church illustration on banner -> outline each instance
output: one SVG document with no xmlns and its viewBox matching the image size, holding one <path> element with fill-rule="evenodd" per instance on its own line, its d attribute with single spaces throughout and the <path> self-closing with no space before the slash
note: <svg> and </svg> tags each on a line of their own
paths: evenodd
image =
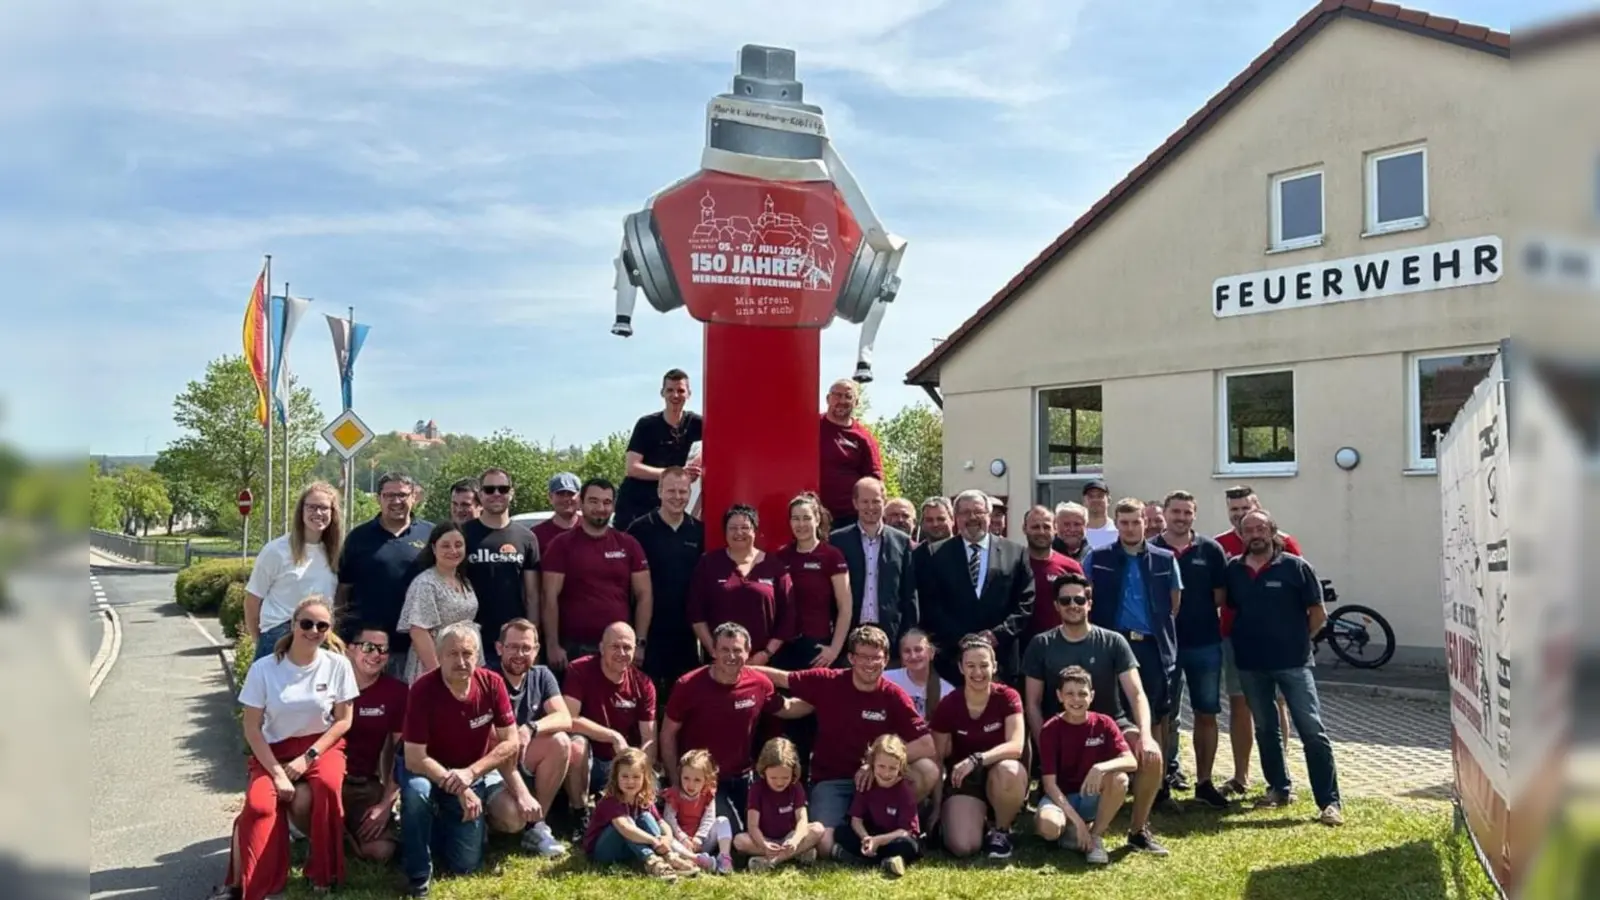
<svg viewBox="0 0 1600 900">
<path fill-rule="evenodd" d="M 690 236 L 690 244 L 697 249 L 715 249 L 719 243 L 750 244 L 760 247 L 795 247 L 804 249 L 805 268 L 802 279 L 807 290 L 827 290 L 832 288 L 836 257 L 828 224 L 819 222 L 809 226 L 798 216 L 792 213 L 776 211 L 774 198 L 767 194 L 762 214 L 753 220 L 744 214 L 720 218 L 716 217 L 716 200 L 708 190 L 700 202 L 701 217 Z"/>
</svg>

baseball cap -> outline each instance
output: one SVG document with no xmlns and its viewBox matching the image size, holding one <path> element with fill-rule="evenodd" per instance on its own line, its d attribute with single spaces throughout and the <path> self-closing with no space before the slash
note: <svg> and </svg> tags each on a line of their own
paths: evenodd
<svg viewBox="0 0 1600 900">
<path fill-rule="evenodd" d="M 568 492 L 577 493 L 580 489 L 580 482 L 575 474 L 568 472 L 562 472 L 555 475 L 548 481 L 548 493 L 555 493 Z"/>
<path fill-rule="evenodd" d="M 1081 494 L 1086 495 L 1090 492 L 1096 490 L 1109 494 L 1109 490 L 1105 481 L 1101 479 L 1093 479 L 1084 484 Z"/>
</svg>

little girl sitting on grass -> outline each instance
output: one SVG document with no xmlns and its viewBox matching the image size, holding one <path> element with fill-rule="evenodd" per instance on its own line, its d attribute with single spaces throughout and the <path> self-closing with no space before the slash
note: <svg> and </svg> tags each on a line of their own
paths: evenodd
<svg viewBox="0 0 1600 900">
<path fill-rule="evenodd" d="M 655 812 L 656 790 L 653 772 L 642 749 L 629 748 L 616 755 L 602 795 L 594 809 L 583 842 L 585 852 L 593 862 L 603 864 L 639 861 L 649 875 L 673 881 L 678 874 L 696 875 L 700 872 L 692 858 L 676 851 L 667 829 Z"/>
<path fill-rule="evenodd" d="M 879 736 L 869 747 L 867 755 L 873 778 L 865 790 L 857 790 L 850 807 L 848 828 L 835 829 L 832 856 L 842 861 L 877 861 L 888 877 L 896 878 L 904 875 L 906 863 L 920 859 L 919 826 L 915 789 L 906 777 L 908 763 L 906 746 L 900 738 L 892 734 Z"/>
<path fill-rule="evenodd" d="M 662 793 L 665 819 L 679 853 L 693 857 L 697 864 L 709 871 L 714 868 L 720 874 L 732 874 L 731 846 L 732 838 L 731 826 L 727 818 L 715 815 L 715 787 L 719 770 L 708 751 L 698 748 L 682 755 L 679 767 L 680 788 L 668 788 Z"/>
<path fill-rule="evenodd" d="M 821 823 L 811 822 L 808 817 L 805 792 L 800 783 L 800 763 L 797 750 L 791 741 L 782 737 L 770 739 L 764 746 L 755 765 L 757 776 L 749 790 L 746 831 L 734 837 L 733 847 L 750 857 L 748 867 L 751 872 L 763 872 L 791 859 L 804 863 L 816 862 L 817 848 L 825 831 Z"/>
</svg>

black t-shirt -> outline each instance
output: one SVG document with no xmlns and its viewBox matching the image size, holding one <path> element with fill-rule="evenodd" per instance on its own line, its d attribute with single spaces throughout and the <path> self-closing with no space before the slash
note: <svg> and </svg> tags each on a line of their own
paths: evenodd
<svg viewBox="0 0 1600 900">
<path fill-rule="evenodd" d="M 1155 545 L 1172 551 L 1177 560 L 1183 584 L 1181 605 L 1175 623 L 1178 648 L 1215 646 L 1222 640 L 1219 615 L 1214 590 L 1226 587 L 1227 554 L 1216 540 L 1205 535 L 1193 534 L 1189 544 L 1181 554 L 1170 546 L 1163 535 L 1159 535 L 1150 542 Z"/>
<path fill-rule="evenodd" d="M 626 532 L 640 543 L 647 559 L 652 587 L 653 610 L 646 664 L 647 673 L 658 678 L 684 674 L 697 665 L 696 640 L 687 620 L 687 598 L 693 573 L 705 549 L 704 527 L 702 521 L 686 514 L 676 530 L 660 519 L 660 510 L 656 509 L 636 519 Z"/>
<path fill-rule="evenodd" d="M 380 516 L 352 528 L 346 537 L 340 557 L 338 580 L 340 584 L 350 586 L 348 618 L 366 625 L 381 627 L 391 634 L 391 655 L 403 654 L 410 646 L 409 634 L 396 630 L 408 586 L 417 573 L 416 558 L 425 546 L 434 526 L 429 522 L 414 520 L 407 529 L 398 534 L 392 533 L 382 525 Z"/>
<path fill-rule="evenodd" d="M 533 665 L 525 675 L 520 689 L 514 687 L 503 671 L 499 673 L 506 686 L 507 692 L 517 725 L 525 725 L 543 717 L 545 704 L 560 694 L 561 690 L 551 670 L 542 665 Z"/>
<path fill-rule="evenodd" d="M 1279 553 L 1260 571 L 1253 570 L 1242 556 L 1230 560 L 1227 567 L 1227 604 L 1236 611 L 1230 636 L 1237 668 L 1242 671 L 1269 671 L 1293 669 L 1311 665 L 1313 660 L 1308 615 L 1310 609 L 1324 604 L 1322 586 L 1311 566 L 1303 558 L 1287 553 Z"/>
<path fill-rule="evenodd" d="M 529 528 L 513 521 L 502 528 L 492 529 L 480 520 L 471 520 L 461 527 L 467 550 L 465 571 L 478 600 L 476 619 L 482 630 L 483 640 L 491 648 L 505 622 L 518 617 L 529 617 L 525 602 L 523 572 L 539 570 L 540 553 L 537 539 Z"/>
<path fill-rule="evenodd" d="M 641 454 L 643 464 L 654 467 L 684 466 L 691 446 L 702 439 L 703 421 L 699 414 L 685 410 L 676 429 L 668 424 L 663 411 L 642 416 L 634 427 L 626 451 Z M 615 505 L 616 514 L 614 525 L 625 531 L 634 520 L 659 506 L 658 482 L 625 477 L 619 487 Z"/>
<path fill-rule="evenodd" d="M 1070 666 L 1081 666 L 1091 674 L 1093 694 L 1091 710 L 1109 716 L 1125 728 L 1132 725 L 1132 718 L 1124 703 L 1119 679 L 1122 673 L 1140 669 L 1130 644 L 1121 634 L 1092 624 L 1085 638 L 1076 642 L 1068 640 L 1059 627 L 1034 636 L 1024 655 L 1023 672 L 1026 677 L 1040 680 L 1045 685 L 1040 709 L 1045 720 L 1061 711 L 1057 693 L 1060 672 Z"/>
</svg>

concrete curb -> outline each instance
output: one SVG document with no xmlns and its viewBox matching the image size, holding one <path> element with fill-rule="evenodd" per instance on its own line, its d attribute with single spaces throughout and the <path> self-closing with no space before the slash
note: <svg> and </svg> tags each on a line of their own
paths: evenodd
<svg viewBox="0 0 1600 900">
<path fill-rule="evenodd" d="M 1316 683 L 1319 692 L 1336 693 L 1349 696 L 1363 696 L 1440 704 L 1449 704 L 1449 690 L 1441 690 L 1384 685 L 1358 682 L 1348 682 L 1318 679 Z"/>
<path fill-rule="evenodd" d="M 237 706 L 240 686 L 236 681 L 235 670 L 236 652 L 233 647 L 224 645 L 216 648 L 223 668 L 225 680 L 228 686 L 229 692 Z"/>
<path fill-rule="evenodd" d="M 101 606 L 96 610 L 104 619 L 102 639 L 96 655 L 90 666 L 89 699 L 93 700 L 120 656 L 123 638 L 123 632 L 120 617 L 113 606 Z"/>
</svg>

